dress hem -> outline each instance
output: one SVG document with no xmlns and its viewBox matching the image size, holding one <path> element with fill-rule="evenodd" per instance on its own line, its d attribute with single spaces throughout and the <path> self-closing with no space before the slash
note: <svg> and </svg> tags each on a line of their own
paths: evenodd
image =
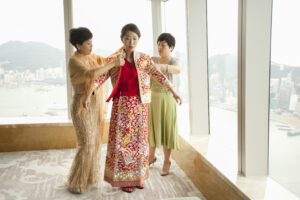
<svg viewBox="0 0 300 200">
<path fill-rule="evenodd" d="M 110 184 L 111 184 L 112 187 L 131 187 L 142 186 L 142 182 L 148 178 L 149 177 L 148 173 L 146 176 L 139 181 L 113 181 L 109 178 L 105 176 L 104 179 L 104 180 Z"/>
</svg>

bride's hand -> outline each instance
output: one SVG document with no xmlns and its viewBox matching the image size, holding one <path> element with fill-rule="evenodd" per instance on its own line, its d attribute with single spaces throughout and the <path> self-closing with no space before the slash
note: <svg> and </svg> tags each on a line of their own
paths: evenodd
<svg viewBox="0 0 300 200">
<path fill-rule="evenodd" d="M 174 91 L 173 96 L 173 97 L 178 104 L 181 105 L 182 104 L 182 100 L 180 96 L 176 93 Z"/>
</svg>

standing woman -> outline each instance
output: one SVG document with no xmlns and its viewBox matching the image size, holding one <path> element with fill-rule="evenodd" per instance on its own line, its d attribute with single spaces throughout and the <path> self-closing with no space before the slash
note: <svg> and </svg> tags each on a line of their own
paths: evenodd
<svg viewBox="0 0 300 200">
<path fill-rule="evenodd" d="M 155 153 L 156 146 L 157 147 L 163 146 L 164 156 L 164 161 L 161 173 L 162 176 L 168 175 L 171 163 L 170 160 L 171 150 L 178 150 L 179 148 L 178 131 L 177 122 L 176 101 L 169 95 L 167 90 L 159 84 L 156 80 L 151 78 L 151 91 L 152 93 L 151 102 L 149 105 L 148 115 L 149 129 L 149 164 L 153 164 L 156 160 Z M 172 83 L 173 78 L 173 74 L 177 74 L 180 73 L 179 61 L 171 56 L 171 52 L 172 52 L 175 46 L 175 38 L 171 34 L 167 33 L 163 33 L 157 38 L 158 49 L 160 57 L 152 57 L 153 61 L 156 63 L 155 67 L 167 76 Z"/>
<path fill-rule="evenodd" d="M 93 84 L 97 76 L 98 76 L 106 72 L 115 66 L 123 65 L 124 59 L 119 57 L 115 58 L 103 58 L 94 54 L 91 54 L 92 48 L 92 34 L 89 29 L 81 27 L 79 28 L 70 29 L 70 43 L 78 50 L 69 58 L 68 69 L 74 93 L 71 108 L 71 115 L 77 138 L 78 147 L 76 155 L 72 164 L 68 180 L 68 188 L 71 193 L 80 193 L 84 192 L 89 184 L 96 184 L 99 179 L 101 144 L 100 137 L 99 112 L 104 112 L 99 109 L 99 97 L 98 90 L 93 88 Z"/>
<path fill-rule="evenodd" d="M 114 89 L 108 100 L 113 99 L 113 103 L 111 116 L 105 168 L 104 179 L 114 187 L 121 187 L 124 192 L 133 192 L 133 187 L 144 189 L 143 181 L 147 178 L 149 173 L 148 166 L 148 147 L 147 134 L 148 130 L 147 113 L 147 105 L 151 100 L 150 76 L 152 77 L 170 91 L 175 99 L 181 103 L 181 98 L 175 93 L 166 77 L 153 66 L 153 62 L 149 56 L 143 53 L 135 51 L 137 45 L 140 37 L 140 32 L 138 28 L 135 24 L 126 24 L 121 31 L 121 39 L 124 45 L 126 54 L 125 59 L 125 65 L 120 68 L 115 68 L 105 75 L 99 77 L 98 84 L 102 84 L 110 75 Z"/>
</svg>

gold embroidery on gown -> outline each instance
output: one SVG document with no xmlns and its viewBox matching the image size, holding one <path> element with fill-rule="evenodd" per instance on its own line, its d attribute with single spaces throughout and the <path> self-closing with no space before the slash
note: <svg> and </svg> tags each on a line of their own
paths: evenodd
<svg viewBox="0 0 300 200">
<path fill-rule="evenodd" d="M 91 97 L 90 103 L 88 109 L 83 108 L 82 103 L 88 93 L 92 90 L 92 86 L 95 79 L 95 75 L 93 69 L 105 63 L 105 59 L 94 54 L 88 55 L 82 55 L 76 52 L 69 60 L 68 69 L 74 93 L 71 108 L 71 115 L 77 138 L 77 151 L 73 162 L 71 168 L 68 180 L 68 189 L 72 192 L 77 193 L 81 193 L 85 191 L 90 184 L 98 184 L 100 172 L 101 144 L 101 134 L 104 130 L 100 130 L 100 124 L 104 124 L 104 109 L 102 108 L 104 100 L 102 93 L 103 87 L 98 88 Z"/>
</svg>

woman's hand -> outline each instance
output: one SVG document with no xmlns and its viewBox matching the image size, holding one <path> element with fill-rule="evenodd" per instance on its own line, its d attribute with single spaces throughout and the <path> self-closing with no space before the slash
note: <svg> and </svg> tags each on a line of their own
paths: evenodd
<svg viewBox="0 0 300 200">
<path fill-rule="evenodd" d="M 182 104 L 182 100 L 180 96 L 172 89 L 174 88 L 169 88 L 169 90 L 173 95 L 173 97 L 180 106 Z"/>
<path fill-rule="evenodd" d="M 92 93 L 94 96 L 95 92 L 93 91 L 91 91 L 91 92 L 86 98 L 83 102 L 83 106 L 85 109 L 89 109 L 88 108 L 90 104 L 90 100 Z"/>
<path fill-rule="evenodd" d="M 117 56 L 115 59 L 115 66 L 123 66 L 125 63 L 124 57 L 125 59 L 125 57 L 123 53 L 118 55 Z"/>
<path fill-rule="evenodd" d="M 90 102 L 90 96 L 85 100 L 83 102 L 83 107 L 86 109 L 88 109 Z"/>
<path fill-rule="evenodd" d="M 174 91 L 173 96 L 173 97 L 180 106 L 182 104 L 182 100 L 180 96 L 176 93 Z"/>
<path fill-rule="evenodd" d="M 122 53 L 118 54 L 115 59 L 115 66 L 123 66 L 125 64 L 125 60 L 124 60 L 126 56 L 126 54 L 124 50 L 123 49 Z"/>
</svg>

